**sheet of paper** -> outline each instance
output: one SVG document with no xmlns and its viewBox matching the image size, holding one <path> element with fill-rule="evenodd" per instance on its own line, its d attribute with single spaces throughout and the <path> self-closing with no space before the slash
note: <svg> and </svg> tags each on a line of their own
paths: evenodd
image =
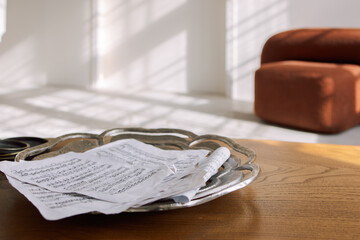
<svg viewBox="0 0 360 240">
<path fill-rule="evenodd" d="M 166 178 L 162 183 L 156 186 L 156 190 L 153 195 L 149 198 L 139 203 L 134 207 L 143 205 L 160 199 L 167 198 L 172 198 L 175 202 L 184 203 L 189 202 L 195 195 L 201 187 L 205 185 L 212 175 L 216 174 L 218 170 L 230 156 L 230 150 L 224 147 L 220 147 L 213 152 L 209 157 L 203 159 L 195 168 L 190 168 L 183 171 L 187 174 L 183 174 L 178 177 L 175 173 Z"/>
<path fill-rule="evenodd" d="M 111 159 L 117 162 L 125 162 L 136 165 L 165 166 L 169 168 L 179 177 L 187 174 L 190 169 L 192 169 L 202 161 L 204 160 L 209 151 L 201 149 L 197 150 L 165 150 L 131 139 L 116 141 L 91 150 L 86 153 L 90 153 L 95 154 L 98 160 L 107 159 Z"/>
<path fill-rule="evenodd" d="M 99 162 L 93 155 L 73 153 L 68 153 L 52 158 L 39 161 L 15 163 L 13 162 L 0 162 L 0 168 L 5 174 L 15 178 L 23 182 L 29 183 L 52 191 L 66 193 L 77 193 L 112 202 L 123 203 L 129 202 L 138 196 L 139 190 L 144 194 L 151 192 L 151 188 L 156 185 L 172 172 L 165 166 L 155 167 L 134 165 L 124 162 L 116 162 L 111 159 L 103 159 Z"/>
<path fill-rule="evenodd" d="M 194 187 L 192 181 L 193 173 L 206 158 L 208 150 L 197 150 L 175 151 L 163 150 L 147 144 L 131 139 L 117 141 L 97 148 L 84 153 L 68 153 L 44 160 L 18 163 L 5 161 L 0 163 L 0 170 L 14 179 L 10 180 L 11 184 L 27 197 L 38 208 L 45 218 L 53 220 L 69 216 L 92 211 L 97 211 L 109 214 L 117 213 L 125 210 L 130 207 L 135 206 L 176 193 L 184 192 Z"/>
<path fill-rule="evenodd" d="M 18 180 L 11 177 L 8 177 L 10 184 L 26 197 L 29 201 L 33 203 L 40 212 L 45 219 L 50 220 L 57 220 L 75 215 L 97 211 L 100 212 L 103 210 L 108 209 L 117 205 L 117 204 L 112 203 L 96 199 L 86 196 L 74 193 L 63 193 L 53 192 L 43 188 L 37 186 L 22 182 Z"/>
</svg>

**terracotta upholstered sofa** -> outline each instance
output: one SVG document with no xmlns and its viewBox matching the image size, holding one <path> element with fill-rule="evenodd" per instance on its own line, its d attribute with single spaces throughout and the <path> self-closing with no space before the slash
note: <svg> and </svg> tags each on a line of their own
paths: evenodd
<svg viewBox="0 0 360 240">
<path fill-rule="evenodd" d="M 265 43 L 261 57 L 261 67 L 255 72 L 255 114 L 266 121 L 286 126 L 322 133 L 336 133 L 347 129 L 360 123 L 360 29 L 297 29 L 280 33 L 273 36 Z"/>
</svg>

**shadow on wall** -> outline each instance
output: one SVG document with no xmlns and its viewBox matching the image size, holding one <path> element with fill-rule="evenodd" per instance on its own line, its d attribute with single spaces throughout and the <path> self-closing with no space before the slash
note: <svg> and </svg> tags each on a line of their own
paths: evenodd
<svg viewBox="0 0 360 240">
<path fill-rule="evenodd" d="M 227 74 L 229 94 L 236 98 L 251 100 L 253 80 L 252 75 L 258 64 L 258 56 L 265 36 L 286 26 L 287 0 L 229 0 L 225 1 L 211 0 L 178 0 L 174 1 L 160 0 L 100 0 L 96 1 L 80 0 L 75 4 L 70 0 L 59 1 L 53 0 L 13 0 L 8 3 L 7 32 L 0 46 L 0 80 L 2 84 L 51 84 L 79 86 L 85 87 L 90 84 L 92 78 L 94 87 L 113 89 L 153 89 L 177 92 L 206 92 L 224 94 Z M 225 50 L 227 44 L 227 59 Z"/>
<path fill-rule="evenodd" d="M 224 94 L 225 88 L 225 1 L 209 0 L 184 0 L 170 1 L 166 0 L 118 1 L 99 0 L 97 17 L 98 29 L 97 36 L 98 54 L 97 79 L 94 84 L 96 88 L 113 89 L 127 89 L 131 90 L 150 89 L 178 92 L 206 92 Z"/>
<path fill-rule="evenodd" d="M 227 31 L 226 35 L 227 55 L 227 94 L 234 99 L 253 101 L 254 97 L 254 73 L 260 65 L 260 56 L 262 48 L 266 40 L 272 35 L 289 27 L 288 14 L 288 0 L 227 0 Z"/>
<path fill-rule="evenodd" d="M 37 9 L 28 1 L 8 1 L 7 6 L 7 15 L 6 22 L 7 30 L 2 39 L 0 46 L 0 85 L 5 86 L 16 84 L 21 84 L 44 83 L 44 77 L 39 64 L 39 59 L 40 55 L 39 51 L 40 39 L 34 36 L 35 28 L 34 26 L 42 26 L 41 21 L 41 15 Z M 21 8 L 17 5 L 21 2 Z"/>
<path fill-rule="evenodd" d="M 94 86 L 99 88 L 122 89 L 142 89 L 146 88 L 179 92 L 207 92 L 224 94 L 226 82 L 225 62 L 225 45 L 228 44 L 228 73 L 233 93 L 246 97 L 251 91 L 251 81 L 241 80 L 247 78 L 253 69 L 248 67 L 256 61 L 256 55 L 249 53 L 260 48 L 254 39 L 261 38 L 262 31 L 254 32 L 254 28 L 262 30 L 269 28 L 267 22 L 278 14 L 282 14 L 283 0 L 264 1 L 255 5 L 253 1 L 227 0 L 179 0 L 175 1 L 159 0 L 116 0 L 100 0 L 96 1 L 80 0 L 75 4 L 70 0 L 59 1 L 53 0 L 35 0 L 30 2 L 25 0 L 13 0 L 8 2 L 7 31 L 0 46 L 0 83 L 4 85 L 13 84 L 51 84 L 79 86 L 86 87 L 95 74 Z M 226 17 L 228 22 L 226 29 L 225 24 Z M 98 5 L 89 4 L 97 1 Z M 263 22 L 267 27 L 262 27 Z"/>
<path fill-rule="evenodd" d="M 89 1 L 81 0 L 77 1 L 65 0 L 61 1 L 51 0 L 12 0 L 7 2 L 7 30 L 2 39 L 0 46 L 0 85 L 6 86 L 11 85 L 19 85 L 24 86 L 52 84 L 69 84 L 73 86 L 85 86 L 89 83 L 90 73 L 90 23 L 91 15 Z"/>
</svg>

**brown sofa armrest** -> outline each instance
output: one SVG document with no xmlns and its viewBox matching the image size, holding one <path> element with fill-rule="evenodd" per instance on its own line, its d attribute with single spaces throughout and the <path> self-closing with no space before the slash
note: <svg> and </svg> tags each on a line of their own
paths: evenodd
<svg viewBox="0 0 360 240">
<path fill-rule="evenodd" d="M 346 29 L 325 28 L 321 29 L 298 29 L 282 32 L 275 35 L 268 39 L 263 48 L 261 56 L 261 64 L 278 61 L 291 60 L 313 61 L 322 62 L 343 63 L 360 64 L 360 29 Z"/>
</svg>

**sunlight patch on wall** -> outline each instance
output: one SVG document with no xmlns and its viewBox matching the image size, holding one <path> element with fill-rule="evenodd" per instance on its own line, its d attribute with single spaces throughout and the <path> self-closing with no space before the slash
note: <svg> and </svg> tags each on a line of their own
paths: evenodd
<svg viewBox="0 0 360 240">
<path fill-rule="evenodd" d="M 159 20 L 172 12 L 182 5 L 186 3 L 186 0 L 178 0 L 174 1 L 164 0 L 98 0 L 97 3 L 97 39 L 98 49 L 100 56 L 104 55 L 117 46 L 123 44 L 131 38 L 143 31 L 153 23 Z"/>
<path fill-rule="evenodd" d="M 146 0 L 99 0 L 97 8 L 98 8 L 98 15 L 97 13 L 98 21 L 98 28 L 97 30 L 98 38 L 97 42 L 100 56 L 104 55 L 113 49 L 117 45 L 123 44 L 126 40 L 146 26 L 147 19 L 146 18 L 147 15 L 146 10 Z"/>
<path fill-rule="evenodd" d="M 119 51 L 120 56 L 116 56 L 113 54 L 107 59 L 103 59 L 100 75 L 100 78 L 97 82 L 96 87 L 106 89 L 123 89 L 127 91 L 134 91 L 144 89 L 162 90 L 180 92 L 185 92 L 187 88 L 186 83 L 186 55 L 187 47 L 186 43 L 187 37 L 185 30 L 170 38 L 154 47 L 149 51 L 142 54 L 136 59 L 129 62 L 125 60 L 126 56 L 121 56 L 121 55 L 124 50 Z M 119 62 L 115 60 L 119 58 Z M 114 68 L 116 70 L 113 74 Z"/>
<path fill-rule="evenodd" d="M 6 31 L 6 8 L 7 0 L 0 0 L 0 41 L 1 43 L 2 38 Z"/>
<path fill-rule="evenodd" d="M 94 88 L 101 89 L 136 91 L 140 89 L 153 89 L 169 91 L 186 92 L 186 66 L 187 34 L 184 28 L 175 29 L 171 26 L 175 23 L 168 24 L 166 18 L 173 12 L 187 2 L 184 0 L 170 1 L 166 0 L 106 0 L 99 0 L 97 8 L 97 54 L 96 79 L 93 85 Z"/>
<path fill-rule="evenodd" d="M 28 37 L 13 47 L 6 50 L 0 53 L 0 77 L 2 86 L 10 86 L 16 84 L 23 86 L 32 86 L 38 84 L 46 84 L 46 74 L 41 70 L 41 66 L 39 64 L 36 60 L 39 56 L 38 52 L 39 46 L 38 42 L 33 37 Z"/>
<path fill-rule="evenodd" d="M 267 39 L 273 34 L 285 29 L 289 25 L 288 16 L 288 4 L 287 0 L 227 0 L 227 77 L 227 94 L 235 99 L 251 101 L 253 100 L 254 73 L 260 64 L 260 56 L 263 45 Z"/>
<path fill-rule="evenodd" d="M 186 66 L 187 36 L 185 30 L 150 51 L 150 53 L 146 57 L 148 60 L 148 66 L 146 80 L 144 79 L 146 83 L 146 87 L 161 90 L 172 90 L 178 92 L 185 92 L 187 88 L 186 83 Z"/>
<path fill-rule="evenodd" d="M 165 16 L 183 5 L 186 4 L 187 0 L 179 0 L 173 1 L 175 0 L 168 1 L 170 0 L 150 0 L 150 15 L 151 21 L 155 21 Z"/>
</svg>

